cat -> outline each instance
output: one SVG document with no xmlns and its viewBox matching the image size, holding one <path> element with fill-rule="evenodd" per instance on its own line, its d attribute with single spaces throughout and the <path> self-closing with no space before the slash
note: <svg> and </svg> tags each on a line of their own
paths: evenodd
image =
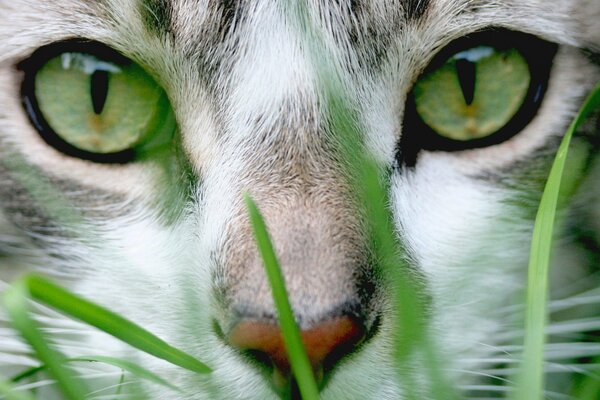
<svg viewBox="0 0 600 400">
<path fill-rule="evenodd" d="M 365 213 L 340 154 L 340 132 L 331 122 L 334 95 L 339 94 L 364 152 L 381 170 L 397 240 L 414 279 L 422 284 L 429 331 L 442 360 L 440 370 L 463 398 L 503 398 L 521 356 L 523 302 L 532 227 L 543 186 L 560 140 L 578 108 L 600 77 L 600 2 L 593 0 L 543 1 L 415 0 L 295 1 L 169 0 L 0 0 L 0 276 L 4 287 L 25 272 L 37 272 L 122 315 L 207 364 L 214 371 L 205 378 L 138 352 L 98 331 L 42 309 L 37 309 L 59 350 L 68 355 L 101 354 L 132 360 L 183 389 L 181 393 L 145 382 L 146 399 L 277 399 L 279 385 L 289 385 L 289 366 L 278 331 L 276 312 L 242 197 L 246 191 L 260 208 L 280 259 L 291 303 L 320 383 L 322 399 L 404 399 L 409 388 L 429 398 L 429 376 L 419 357 L 406 360 L 413 381 L 402 379 L 394 360 L 395 310 L 369 238 Z M 548 396 L 573 393 L 575 373 L 589 370 L 588 359 L 597 355 L 598 279 L 598 119 L 590 118 L 575 138 L 568 165 L 552 274 L 550 341 L 547 352 Z M 0 325 L 0 375 L 11 376 L 37 363 L 2 315 Z M 83 366 L 80 374 L 101 390 L 90 397 L 112 394 L 122 371 Z M 51 384 L 43 398 L 56 397 Z"/>
</svg>

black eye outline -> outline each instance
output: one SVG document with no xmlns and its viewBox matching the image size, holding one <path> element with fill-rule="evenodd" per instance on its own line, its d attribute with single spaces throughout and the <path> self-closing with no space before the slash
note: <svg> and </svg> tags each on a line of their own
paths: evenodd
<svg viewBox="0 0 600 400">
<path fill-rule="evenodd" d="M 49 124 L 39 106 L 35 93 L 35 80 L 37 72 L 50 60 L 64 53 L 81 53 L 88 54 L 103 60 L 123 66 L 131 65 L 132 61 L 107 45 L 93 40 L 75 39 L 53 43 L 39 48 L 27 59 L 18 64 L 17 68 L 25 73 L 21 88 L 22 104 L 30 121 L 41 137 L 48 145 L 69 156 L 102 164 L 125 164 L 135 160 L 137 153 L 135 147 L 116 152 L 108 153 L 97 153 L 83 150 L 72 145 L 59 136 Z"/>
<path fill-rule="evenodd" d="M 529 68 L 531 81 L 521 107 L 505 125 L 495 132 L 485 137 L 466 141 L 454 140 L 440 135 L 424 122 L 417 111 L 412 88 L 408 94 L 404 114 L 402 133 L 397 154 L 397 158 L 401 165 L 412 167 L 416 165 L 418 155 L 421 150 L 434 151 L 453 152 L 487 147 L 501 143 L 516 135 L 531 122 L 536 115 L 542 103 L 547 87 L 553 59 L 557 49 L 557 45 L 526 33 L 497 28 L 491 28 L 467 35 L 452 42 L 435 55 L 432 61 L 415 82 L 428 73 L 442 66 L 449 58 L 462 51 L 479 46 L 489 46 L 499 50 L 516 49 L 525 59 Z"/>
</svg>

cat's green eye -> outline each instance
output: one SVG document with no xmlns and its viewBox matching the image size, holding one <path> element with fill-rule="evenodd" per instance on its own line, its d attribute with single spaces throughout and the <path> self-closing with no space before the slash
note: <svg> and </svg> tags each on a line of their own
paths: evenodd
<svg viewBox="0 0 600 400">
<path fill-rule="evenodd" d="M 141 154 L 168 144 L 176 128 L 173 113 L 164 90 L 138 65 L 104 47 L 99 51 L 77 44 L 75 48 L 66 48 L 36 57 L 34 68 L 27 69 L 24 87 L 24 96 L 28 111 L 35 126 L 46 141 L 66 154 L 99 162 L 124 162 L 131 161 Z"/>
<path fill-rule="evenodd" d="M 460 52 L 451 57 L 441 66 L 422 77 L 414 86 L 414 99 L 417 111 L 423 121 L 440 135 L 454 140 L 465 141 L 487 137 L 496 132 L 510 121 L 522 105 L 526 97 L 531 79 L 527 61 L 516 49 L 498 50 L 490 46 L 478 46 Z"/>
<path fill-rule="evenodd" d="M 415 83 L 407 98 L 399 157 L 402 163 L 409 166 L 414 165 L 421 149 L 435 151 L 457 151 L 485 147 L 500 143 L 521 132 L 535 116 L 543 99 L 548 82 L 552 62 L 557 45 L 527 34 L 499 29 L 491 29 L 466 36 L 451 43 L 439 52 Z"/>
</svg>

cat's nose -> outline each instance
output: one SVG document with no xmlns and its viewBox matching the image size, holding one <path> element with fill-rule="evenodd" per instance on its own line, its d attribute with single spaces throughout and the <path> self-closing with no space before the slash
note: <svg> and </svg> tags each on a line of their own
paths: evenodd
<svg viewBox="0 0 600 400">
<path fill-rule="evenodd" d="M 316 377 L 318 381 L 322 379 L 323 371 L 328 369 L 339 359 L 350 352 L 361 342 L 365 335 L 365 327 L 353 317 L 345 316 L 340 316 L 320 322 L 300 332 L 305 349 Z M 290 376 L 290 363 L 280 328 L 277 324 L 258 320 L 242 320 L 229 332 L 228 341 L 232 346 L 241 350 L 245 350 L 254 355 L 256 359 L 271 363 L 274 368 L 274 379 L 276 385 L 282 385 Z"/>
</svg>

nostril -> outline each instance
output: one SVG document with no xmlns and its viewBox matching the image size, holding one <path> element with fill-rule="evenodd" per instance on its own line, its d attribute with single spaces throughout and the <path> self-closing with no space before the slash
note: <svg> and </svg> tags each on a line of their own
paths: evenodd
<svg viewBox="0 0 600 400">
<path fill-rule="evenodd" d="M 355 347 L 365 336 L 365 328 L 353 318 L 346 316 L 341 316 L 314 325 L 310 328 L 300 332 L 309 360 L 318 379 L 321 380 L 323 368 L 329 368 L 339 359 L 352 351 Z M 280 329 L 278 325 L 258 320 L 242 320 L 232 329 L 227 338 L 230 345 L 241 350 L 247 351 L 260 361 L 267 364 L 272 363 L 276 370 L 274 376 L 278 381 L 283 377 L 289 377 L 290 365 Z"/>
<path fill-rule="evenodd" d="M 261 365 L 265 367 L 271 371 L 275 366 L 270 356 L 265 352 L 260 350 L 250 349 L 242 349 L 244 354 Z"/>
</svg>

